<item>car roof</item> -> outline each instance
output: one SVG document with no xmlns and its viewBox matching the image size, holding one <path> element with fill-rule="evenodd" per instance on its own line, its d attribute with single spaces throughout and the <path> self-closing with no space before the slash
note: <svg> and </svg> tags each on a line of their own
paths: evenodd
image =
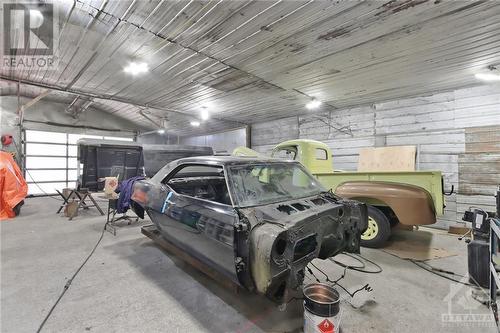
<svg viewBox="0 0 500 333">
<path fill-rule="evenodd" d="M 183 165 L 193 164 L 218 166 L 222 167 L 254 164 L 263 163 L 276 163 L 299 164 L 297 161 L 273 158 L 269 157 L 258 157 L 236 156 L 228 155 L 226 156 L 213 155 L 209 156 L 201 156 L 189 157 L 178 159 L 167 164 L 150 179 L 155 182 L 160 182 L 175 169 Z"/>
<path fill-rule="evenodd" d="M 216 156 L 201 156 L 182 158 L 176 161 L 178 164 L 193 163 L 221 165 L 221 166 L 232 165 L 236 165 L 252 163 L 297 163 L 296 161 L 267 157 L 258 157 L 236 156 Z"/>
</svg>

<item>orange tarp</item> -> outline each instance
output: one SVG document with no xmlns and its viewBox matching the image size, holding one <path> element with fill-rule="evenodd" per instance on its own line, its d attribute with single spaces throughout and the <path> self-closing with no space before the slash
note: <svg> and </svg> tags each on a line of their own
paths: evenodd
<svg viewBox="0 0 500 333">
<path fill-rule="evenodd" d="M 15 217 L 15 213 L 12 209 L 26 197 L 28 188 L 25 180 L 17 164 L 10 153 L 0 151 L 0 220 Z"/>
</svg>

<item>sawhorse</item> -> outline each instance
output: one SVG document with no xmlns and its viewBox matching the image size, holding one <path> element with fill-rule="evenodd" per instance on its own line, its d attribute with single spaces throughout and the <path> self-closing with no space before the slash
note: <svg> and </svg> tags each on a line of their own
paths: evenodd
<svg viewBox="0 0 500 333">
<path fill-rule="evenodd" d="M 87 209 L 94 207 L 98 210 L 101 215 L 105 214 L 92 196 L 91 192 L 86 188 L 82 188 L 78 190 L 73 188 L 66 197 L 63 193 L 58 190 L 56 190 L 58 194 L 62 197 L 64 202 L 58 209 L 57 214 L 59 214 L 63 208 L 70 204 L 70 199 L 78 198 L 78 203 L 77 207 L 73 211 L 69 212 L 68 217 L 70 221 L 75 217 L 77 213 L 80 208 Z M 86 201 L 85 203 L 86 198 L 90 200 L 92 204 L 89 205 Z"/>
</svg>

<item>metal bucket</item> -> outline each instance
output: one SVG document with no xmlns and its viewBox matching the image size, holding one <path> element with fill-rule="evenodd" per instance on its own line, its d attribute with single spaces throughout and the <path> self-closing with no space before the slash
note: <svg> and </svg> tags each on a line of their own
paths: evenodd
<svg viewBox="0 0 500 333">
<path fill-rule="evenodd" d="M 305 286 L 303 290 L 304 298 L 304 333 L 336 333 L 340 331 L 341 316 L 340 305 L 340 296 L 337 290 L 330 286 L 322 283 L 314 283 Z"/>
</svg>

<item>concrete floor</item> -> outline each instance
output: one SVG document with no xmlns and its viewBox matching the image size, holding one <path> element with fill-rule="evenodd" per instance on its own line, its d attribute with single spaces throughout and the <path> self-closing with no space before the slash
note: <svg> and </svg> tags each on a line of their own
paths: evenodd
<svg viewBox="0 0 500 333">
<path fill-rule="evenodd" d="M 140 226 L 150 222 L 144 221 L 139 224 L 119 228 L 116 236 L 106 232 L 98 249 L 80 273 L 44 327 L 45 332 L 268 332 L 301 331 L 302 317 L 300 301 L 291 302 L 283 312 L 261 297 L 243 292 L 234 294 L 189 266 L 167 255 L 140 233 Z M 95 211 L 87 212 L 71 221 L 54 213 L 60 203 L 50 198 L 27 199 L 20 218 L 1 222 L 1 332 L 34 332 L 62 290 L 64 285 L 91 250 L 100 235 L 105 219 Z M 367 283 L 373 288 L 372 293 L 360 293 L 350 302 L 362 308 L 355 309 L 343 301 L 343 332 L 435 332 L 465 332 L 470 330 L 470 322 L 448 326 L 442 323 L 442 314 L 453 313 L 490 313 L 487 308 L 468 297 L 469 287 L 454 288 L 454 284 L 419 268 L 410 262 L 399 259 L 380 250 L 362 249 L 362 254 L 381 265 L 384 270 L 381 274 L 348 273 L 342 284 L 352 290 Z M 460 255 L 431 261 L 432 265 L 465 275 L 467 262 L 465 244 L 442 232 L 417 231 L 429 233 L 433 246 L 444 247 Z M 343 271 L 331 261 L 314 261 L 333 278 L 338 277 Z M 481 332 L 496 332 L 488 322 Z M 450 302 L 446 301 L 451 289 L 453 294 Z"/>
</svg>

